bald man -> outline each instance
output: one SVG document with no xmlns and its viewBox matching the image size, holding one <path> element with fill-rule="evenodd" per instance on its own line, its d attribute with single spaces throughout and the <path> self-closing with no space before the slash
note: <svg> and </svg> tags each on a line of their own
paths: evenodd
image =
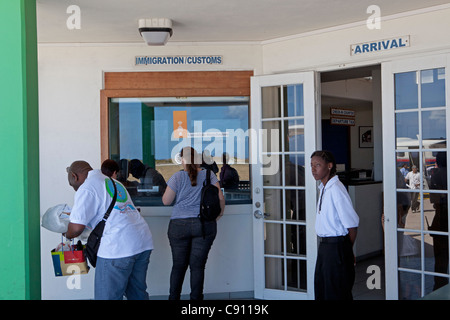
<svg viewBox="0 0 450 320">
<path fill-rule="evenodd" d="M 95 280 L 95 300 L 122 300 L 124 295 L 130 300 L 144 300 L 148 299 L 146 279 L 150 255 L 153 248 L 152 234 L 147 224 L 135 207 L 125 187 L 119 182 L 114 180 L 117 190 L 117 200 L 109 217 L 106 221 L 105 227 L 98 252 Z M 92 230 L 102 219 L 113 199 L 114 193 L 113 181 L 99 170 L 95 170 L 85 161 L 75 161 L 67 168 L 68 180 L 69 184 L 76 192 L 74 199 L 74 204 L 70 216 L 70 222 L 65 236 L 70 239 L 79 236 L 88 225 Z"/>
</svg>

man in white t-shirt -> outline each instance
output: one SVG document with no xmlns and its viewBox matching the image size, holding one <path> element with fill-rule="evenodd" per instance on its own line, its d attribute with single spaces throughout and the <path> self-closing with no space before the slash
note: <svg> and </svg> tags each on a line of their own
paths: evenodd
<svg viewBox="0 0 450 320">
<path fill-rule="evenodd" d="M 152 236 L 148 225 L 137 210 L 124 186 L 115 180 L 117 191 L 117 200 L 109 217 L 106 221 L 105 227 L 98 252 L 95 280 L 95 300 L 108 300 L 123 299 L 124 294 L 128 300 L 140 300 L 149 299 L 146 290 L 146 278 L 150 254 L 153 248 Z M 101 170 L 94 170 L 86 161 L 75 161 L 71 166 L 67 168 L 69 185 L 73 187 L 76 192 L 67 233 L 64 235 L 69 239 L 79 236 L 87 226 L 93 229 L 102 218 L 110 205 L 114 195 L 114 187 L 110 178 L 102 174 Z"/>
</svg>

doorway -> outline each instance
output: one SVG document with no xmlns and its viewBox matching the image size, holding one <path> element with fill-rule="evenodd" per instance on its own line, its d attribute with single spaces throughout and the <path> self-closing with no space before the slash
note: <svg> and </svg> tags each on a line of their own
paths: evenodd
<svg viewBox="0 0 450 320">
<path fill-rule="evenodd" d="M 354 246 L 354 251 L 356 259 L 356 278 L 353 292 L 355 300 L 385 300 L 384 281 L 384 235 L 382 223 L 383 198 L 383 162 L 381 132 L 381 65 L 376 65 L 320 73 L 321 97 L 321 117 L 319 135 L 322 141 L 322 149 L 329 150 L 335 155 L 339 178 L 347 188 L 355 208 L 360 218 L 357 240 Z M 372 272 L 378 272 L 379 278 L 374 277 L 369 286 L 367 281 Z"/>
</svg>

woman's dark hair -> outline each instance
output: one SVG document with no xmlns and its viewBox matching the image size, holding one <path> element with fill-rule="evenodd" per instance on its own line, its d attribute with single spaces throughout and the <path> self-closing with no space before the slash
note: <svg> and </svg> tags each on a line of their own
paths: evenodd
<svg viewBox="0 0 450 320">
<path fill-rule="evenodd" d="M 191 183 L 192 187 L 197 185 L 198 165 L 196 159 L 197 161 L 198 156 L 196 150 L 191 147 L 184 147 L 181 151 L 180 156 L 185 159 L 186 167 Z"/>
<path fill-rule="evenodd" d="M 318 150 L 314 152 L 313 152 L 311 156 L 311 158 L 315 156 L 322 158 L 326 163 L 332 163 L 332 167 L 330 171 L 330 178 L 334 176 L 336 173 L 336 162 L 334 156 L 330 151 L 322 150 Z"/>
<path fill-rule="evenodd" d="M 120 169 L 119 166 L 116 161 L 109 159 L 107 159 L 102 163 L 101 168 L 102 173 L 111 178 L 115 171 L 116 172 L 118 173 Z"/>
</svg>

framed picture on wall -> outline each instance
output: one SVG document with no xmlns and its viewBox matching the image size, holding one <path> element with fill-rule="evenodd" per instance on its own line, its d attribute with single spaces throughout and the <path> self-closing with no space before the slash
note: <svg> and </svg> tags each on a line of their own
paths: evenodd
<svg viewBox="0 0 450 320">
<path fill-rule="evenodd" d="M 359 126 L 359 148 L 373 148 L 373 127 L 371 126 Z"/>
</svg>

